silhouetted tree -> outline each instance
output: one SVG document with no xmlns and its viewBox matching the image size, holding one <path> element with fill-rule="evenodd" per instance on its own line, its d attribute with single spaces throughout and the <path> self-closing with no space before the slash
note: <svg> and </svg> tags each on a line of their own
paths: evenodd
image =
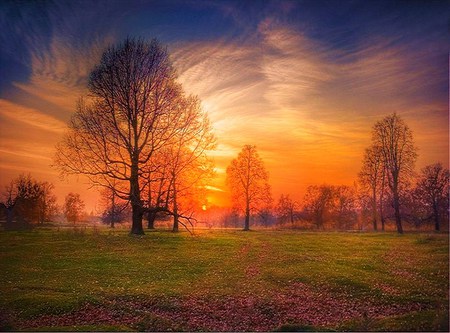
<svg viewBox="0 0 450 333">
<path fill-rule="evenodd" d="M 166 159 L 169 182 L 169 190 L 170 196 L 168 205 L 170 208 L 167 212 L 173 216 L 173 231 L 177 232 L 179 228 L 180 218 L 190 221 L 196 206 L 196 201 L 204 199 L 195 200 L 202 193 L 205 183 L 213 174 L 213 164 L 205 153 L 215 147 L 215 138 L 212 134 L 208 117 L 202 111 L 198 98 L 194 97 L 184 99 L 183 110 L 183 126 L 177 134 L 173 138 L 167 155 L 168 161 Z"/>
<path fill-rule="evenodd" d="M 102 216 L 101 218 L 103 223 L 107 223 L 112 228 L 114 228 L 116 223 L 120 223 L 127 217 L 129 212 L 128 208 L 128 204 L 129 203 L 118 197 L 115 190 L 110 188 L 104 188 L 101 192 L 101 205 L 103 208 Z"/>
<path fill-rule="evenodd" d="M 434 221 L 435 230 L 440 232 L 441 226 L 440 220 L 441 221 L 448 211 L 449 207 L 449 170 L 443 167 L 441 163 L 434 163 L 436 164 L 429 165 L 423 168 L 419 177 L 416 188 L 416 196 L 424 209 Z"/>
<path fill-rule="evenodd" d="M 319 186 L 317 185 L 312 185 L 307 188 L 304 199 L 304 209 L 308 214 L 318 229 L 324 229 L 324 225 L 326 220 L 330 217 L 332 212 L 334 208 L 334 190 L 333 186 L 324 184 Z"/>
<path fill-rule="evenodd" d="M 382 230 L 384 231 L 385 220 L 383 213 L 383 205 L 386 183 L 386 169 L 384 166 L 380 146 L 373 146 L 366 149 L 361 170 L 359 173 L 359 179 L 363 189 L 369 192 L 371 197 L 371 203 L 373 230 L 378 230 L 377 221 L 379 217 L 382 225 Z"/>
<path fill-rule="evenodd" d="M 65 198 L 64 209 L 64 215 L 66 218 L 68 222 L 70 222 L 74 223 L 79 222 L 84 210 L 85 206 L 84 202 L 81 199 L 79 194 L 78 193 L 74 193 L 70 192 Z"/>
<path fill-rule="evenodd" d="M 270 187 L 268 183 L 268 174 L 265 168 L 262 160 L 257 152 L 256 147 L 251 145 L 246 145 L 238 155 L 238 157 L 231 162 L 227 169 L 227 183 L 231 191 L 232 200 L 234 207 L 245 214 L 245 219 L 244 230 L 250 230 L 250 218 L 251 212 L 267 206 L 271 199 Z"/>
<path fill-rule="evenodd" d="M 296 209 L 298 209 L 298 204 L 289 197 L 291 196 L 287 195 L 281 194 L 277 205 L 276 210 L 278 217 L 281 221 L 289 221 L 292 225 L 294 222 L 294 217 Z"/>
<path fill-rule="evenodd" d="M 7 223 L 7 227 L 11 226 L 14 219 L 16 219 L 27 224 L 36 223 L 42 224 L 56 214 L 57 208 L 55 195 L 53 193 L 53 184 L 46 182 L 40 182 L 36 180 L 29 174 L 27 175 L 20 175 L 6 186 L 5 191 L 2 196 L 2 205 L 6 211 Z"/>
<path fill-rule="evenodd" d="M 408 182 L 414 171 L 414 166 L 417 155 L 413 140 L 412 132 L 402 119 L 395 113 L 377 122 L 373 128 L 372 142 L 374 146 L 379 147 L 381 153 L 383 165 L 386 170 L 387 179 L 387 183 L 392 194 L 393 204 L 395 215 L 395 219 L 398 233 L 403 233 L 400 210 L 400 196 L 401 184 Z"/>
<path fill-rule="evenodd" d="M 335 202 L 333 206 L 334 206 L 334 216 L 336 220 L 337 229 L 343 230 L 347 230 L 353 228 L 357 221 L 356 206 L 357 199 L 355 189 L 349 186 L 342 185 L 334 187 L 334 198 Z"/>
<path fill-rule="evenodd" d="M 114 189 L 119 197 L 130 202 L 132 210 L 131 234 L 143 234 L 142 218 L 146 210 L 147 198 L 143 197 L 143 189 L 153 179 L 149 173 L 155 171 L 147 167 L 156 153 L 171 144 L 180 131 L 187 126 L 185 112 L 185 97 L 181 87 L 176 81 L 176 75 L 166 50 L 154 39 L 150 43 L 128 38 L 121 45 L 109 47 L 104 53 L 98 66 L 91 72 L 88 85 L 91 102 L 80 101 L 70 123 L 69 132 L 58 146 L 56 157 L 56 163 L 62 174 L 86 174 L 93 184 Z M 113 180 L 118 181 L 118 185 L 112 186 Z"/>
<path fill-rule="evenodd" d="M 14 180 L 9 183 L 9 184 L 5 186 L 5 190 L 2 195 L 2 200 L 1 204 L 4 209 L 6 213 L 6 228 L 8 229 L 12 227 L 12 225 L 14 218 L 14 210 L 18 201 L 18 194 L 17 189 L 15 185 L 15 181 Z"/>
<path fill-rule="evenodd" d="M 53 194 L 54 186 L 53 184 L 46 181 L 39 183 L 40 191 L 39 198 L 37 204 L 38 209 L 39 223 L 42 224 L 46 221 L 51 220 L 59 211 L 57 203 L 57 197 Z"/>
</svg>

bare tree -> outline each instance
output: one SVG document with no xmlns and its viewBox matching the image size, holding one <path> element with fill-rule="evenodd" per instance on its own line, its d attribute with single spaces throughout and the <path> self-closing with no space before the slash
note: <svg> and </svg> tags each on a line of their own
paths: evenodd
<svg viewBox="0 0 450 333">
<path fill-rule="evenodd" d="M 345 230 L 352 229 L 355 225 L 357 220 L 356 207 L 357 205 L 356 190 L 352 187 L 344 185 L 334 186 L 334 198 L 335 202 L 334 207 L 334 215 L 336 222 L 337 229 L 341 230 Z"/>
<path fill-rule="evenodd" d="M 251 212 L 257 210 L 262 207 L 268 206 L 267 202 L 271 200 L 270 187 L 268 183 L 268 173 L 265 168 L 262 160 L 257 152 L 256 147 L 251 145 L 245 145 L 237 158 L 233 160 L 227 169 L 227 183 L 230 188 L 232 197 L 232 201 L 236 209 L 245 213 L 245 221 L 244 230 L 250 230 L 250 216 Z"/>
<path fill-rule="evenodd" d="M 71 121 L 68 133 L 58 147 L 56 157 L 56 163 L 62 174 L 86 174 L 94 185 L 114 188 L 118 197 L 130 201 L 132 210 L 132 234 L 143 234 L 142 219 L 145 209 L 146 198 L 142 197 L 142 190 L 148 183 L 150 170 L 146 167 L 156 152 L 169 144 L 183 126 L 184 116 L 183 94 L 181 86 L 175 82 L 176 76 L 171 65 L 167 51 L 155 39 L 148 43 L 141 40 L 127 39 L 122 43 L 105 50 L 99 65 L 91 72 L 88 88 L 92 102 L 81 100 Z M 113 179 L 120 183 L 119 187 L 112 186 Z"/>
<path fill-rule="evenodd" d="M 46 181 L 39 183 L 40 193 L 37 205 L 38 211 L 39 223 L 42 224 L 46 221 L 51 220 L 58 212 L 57 198 L 53 193 L 54 188 L 53 184 Z"/>
<path fill-rule="evenodd" d="M 187 203 L 193 203 L 193 199 L 201 193 L 206 181 L 213 175 L 213 164 L 205 153 L 215 147 L 215 138 L 212 132 L 207 114 L 203 112 L 198 98 L 194 96 L 189 96 L 179 101 L 184 113 L 181 116 L 178 132 L 163 149 L 157 152 L 146 166 L 148 177 L 144 191 L 147 195 L 146 207 L 148 212 L 149 229 L 153 227 L 154 220 L 158 212 L 163 212 L 174 217 L 173 232 L 178 231 L 180 223 L 186 226 L 180 219 L 190 222 L 193 217 L 193 211 Z"/>
<path fill-rule="evenodd" d="M 379 147 L 381 154 L 384 167 L 386 169 L 387 181 L 390 190 L 392 194 L 395 219 L 398 233 L 403 233 L 400 210 L 400 190 L 402 183 L 407 183 L 414 173 L 414 166 L 417 155 L 417 149 L 414 145 L 412 132 L 403 120 L 395 113 L 377 122 L 373 128 L 372 141 L 374 146 Z"/>
<path fill-rule="evenodd" d="M 304 209 L 308 214 L 316 225 L 317 229 L 324 229 L 326 220 L 330 217 L 334 208 L 334 195 L 335 195 L 333 186 L 324 184 L 319 186 L 317 185 L 312 185 L 307 188 L 304 199 Z"/>
<path fill-rule="evenodd" d="M 75 223 L 80 221 L 81 216 L 84 210 L 85 206 L 84 202 L 81 199 L 79 194 L 78 193 L 74 193 L 70 192 L 65 198 L 64 209 L 64 214 L 68 222 L 71 222 L 75 224 Z"/>
<path fill-rule="evenodd" d="M 213 174 L 213 164 L 205 153 L 215 147 L 215 138 L 212 134 L 211 128 L 208 117 L 202 111 L 198 98 L 194 97 L 184 99 L 183 109 L 186 111 L 183 113 L 182 126 L 170 146 L 169 172 L 171 200 L 171 208 L 169 212 L 174 217 L 173 232 L 178 231 L 180 220 L 178 219 L 183 218 L 189 222 L 193 214 L 191 206 L 189 214 L 186 208 L 190 206 L 185 204 L 188 202 L 193 202 L 193 198 L 200 194 L 205 183 Z M 184 201 L 184 205 L 180 205 L 182 196 L 189 199 Z"/>
<path fill-rule="evenodd" d="M 373 146 L 366 149 L 363 161 L 362 169 L 359 173 L 359 180 L 365 190 L 370 192 L 371 198 L 372 218 L 373 228 L 376 232 L 378 228 L 377 222 L 380 217 L 382 224 L 382 230 L 384 230 L 384 224 L 383 207 L 382 202 L 384 198 L 385 186 L 386 170 L 383 163 L 383 158 L 380 146 Z"/>
<path fill-rule="evenodd" d="M 436 164 L 429 165 L 423 168 L 416 187 L 417 196 L 421 202 L 421 204 L 426 211 L 430 212 L 430 216 L 433 218 L 436 231 L 440 231 L 441 227 L 440 222 L 446 211 L 448 216 L 449 198 L 449 170 L 443 167 L 441 163 L 434 163 Z"/>
<path fill-rule="evenodd" d="M 103 188 L 100 193 L 101 195 L 101 206 L 103 207 L 102 218 L 102 222 L 109 224 L 110 228 L 115 228 L 115 224 L 123 221 L 129 212 L 128 208 L 129 208 L 128 202 L 118 197 L 114 188 Z"/>
<path fill-rule="evenodd" d="M 276 209 L 278 217 L 281 221 L 285 221 L 288 220 L 292 224 L 294 223 L 295 213 L 296 209 L 298 208 L 298 204 L 289 197 L 291 196 L 287 195 L 281 194 Z"/>
</svg>

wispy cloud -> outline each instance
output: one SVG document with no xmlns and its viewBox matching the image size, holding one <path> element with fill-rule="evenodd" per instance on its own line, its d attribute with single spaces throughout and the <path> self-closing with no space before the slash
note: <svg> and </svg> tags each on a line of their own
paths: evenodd
<svg viewBox="0 0 450 333">
<path fill-rule="evenodd" d="M 18 126 L 23 129 L 23 125 L 26 125 L 38 128 L 47 132 L 51 132 L 53 133 L 60 134 L 67 128 L 67 124 L 45 114 L 38 110 L 27 108 L 10 102 L 5 100 L 0 99 L 0 115 L 5 116 L 18 122 L 23 124 Z"/>
<path fill-rule="evenodd" d="M 223 150 L 215 153 L 215 158 L 222 163 L 229 163 L 230 155 L 236 155 L 243 144 L 257 144 L 271 171 L 275 189 L 286 189 L 286 181 L 291 183 L 290 190 L 304 188 L 306 184 L 321 182 L 342 182 L 351 184 L 355 178 L 364 149 L 369 143 L 373 124 L 387 114 L 395 111 L 413 122 L 410 112 L 412 107 L 416 116 L 425 114 L 429 104 L 427 92 L 433 83 L 436 68 L 426 61 L 423 51 L 411 52 L 411 45 L 395 43 L 384 38 L 370 37 L 350 52 L 333 49 L 317 41 L 311 39 L 301 32 L 278 20 L 269 17 L 261 21 L 254 36 L 249 43 L 226 41 L 178 45 L 173 55 L 182 82 L 188 90 L 200 96 L 215 125 Z M 430 129 L 423 124 L 422 129 L 417 131 L 416 139 L 419 146 L 430 146 Z M 447 146 L 444 128 L 433 138 Z M 437 112 L 435 117 L 445 124 L 448 120 L 448 114 Z M 423 152 L 427 161 L 435 157 Z"/>
</svg>

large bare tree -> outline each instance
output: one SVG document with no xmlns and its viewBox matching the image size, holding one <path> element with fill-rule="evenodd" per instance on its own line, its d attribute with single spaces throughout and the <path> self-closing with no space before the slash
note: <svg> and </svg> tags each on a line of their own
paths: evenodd
<svg viewBox="0 0 450 333">
<path fill-rule="evenodd" d="M 238 157 L 231 162 L 227 169 L 227 183 L 230 187 L 233 205 L 245 214 L 245 221 L 244 230 L 250 230 L 250 216 L 251 212 L 263 207 L 267 205 L 267 201 L 271 200 L 270 187 L 268 183 L 268 173 L 265 168 L 264 164 L 257 151 L 255 146 L 251 145 L 246 145 L 238 155 Z"/>
<path fill-rule="evenodd" d="M 372 140 L 373 146 L 379 147 L 387 177 L 387 183 L 392 195 L 392 202 L 394 210 L 396 225 L 398 233 L 403 233 L 400 210 L 400 192 L 402 184 L 406 184 L 414 174 L 414 166 L 417 156 L 417 149 L 414 144 L 412 132 L 400 116 L 394 113 L 377 122 L 373 127 Z"/>
<path fill-rule="evenodd" d="M 68 133 L 58 147 L 55 161 L 63 174 L 86 174 L 93 184 L 110 188 L 114 188 L 118 197 L 130 201 L 132 210 L 132 234 L 143 234 L 142 219 L 145 209 L 146 198 L 141 197 L 143 189 L 148 186 L 150 177 L 149 172 L 156 171 L 148 166 L 156 152 L 168 146 L 185 126 L 185 97 L 181 87 L 176 81 L 176 76 L 167 52 L 158 41 L 152 40 L 149 44 L 143 40 L 127 39 L 122 43 L 108 48 L 104 53 L 99 64 L 91 73 L 88 84 L 90 101 L 81 100 L 71 121 Z"/>
</svg>

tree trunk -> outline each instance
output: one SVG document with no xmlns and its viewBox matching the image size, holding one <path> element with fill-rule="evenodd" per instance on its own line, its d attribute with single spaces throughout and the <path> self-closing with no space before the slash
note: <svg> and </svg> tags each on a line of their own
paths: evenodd
<svg viewBox="0 0 450 333">
<path fill-rule="evenodd" d="M 179 230 L 179 219 L 178 212 L 177 199 L 177 195 L 175 182 L 174 180 L 173 191 L 173 227 L 172 231 L 174 232 L 178 232 Z"/>
<path fill-rule="evenodd" d="M 143 213 L 140 205 L 136 205 L 132 204 L 132 228 L 130 233 L 136 235 L 144 235 L 144 232 L 142 222 Z"/>
<path fill-rule="evenodd" d="M 134 164 L 133 162 L 131 167 L 130 188 L 130 198 L 132 209 L 132 223 L 131 234 L 138 235 L 144 235 L 143 224 L 142 225 L 143 211 L 141 205 L 138 172 L 138 165 L 136 161 Z"/>
<path fill-rule="evenodd" d="M 114 190 L 111 190 L 112 196 L 112 205 L 111 209 L 112 211 L 110 224 L 110 228 L 115 228 L 114 223 L 114 222 L 116 218 L 116 211 L 115 198 L 115 194 Z"/>
<path fill-rule="evenodd" d="M 435 231 L 440 231 L 440 227 L 439 214 L 438 206 L 434 201 L 433 206 L 434 217 L 435 227 Z"/>
<path fill-rule="evenodd" d="M 179 230 L 179 222 L 178 215 L 174 210 L 173 223 L 173 227 L 172 231 L 174 232 L 178 232 Z"/>
<path fill-rule="evenodd" d="M 377 215 L 376 198 L 376 190 L 374 187 L 373 192 L 372 203 L 373 221 L 373 225 L 374 231 L 377 231 Z"/>
<path fill-rule="evenodd" d="M 13 225 L 14 211 L 14 207 L 8 207 L 10 208 L 6 208 L 6 223 L 5 227 L 7 230 L 11 229 Z"/>
<path fill-rule="evenodd" d="M 380 204 L 379 213 L 381 222 L 381 226 L 383 233 L 385 230 L 385 220 L 383 206 L 383 198 L 381 195 L 380 200 Z"/>
<path fill-rule="evenodd" d="M 395 187 L 393 195 L 394 197 L 394 201 L 395 219 L 396 221 L 397 231 L 399 234 L 403 234 L 403 230 L 401 222 L 400 207 L 398 191 Z"/>
<path fill-rule="evenodd" d="M 250 209 L 248 204 L 247 203 L 245 215 L 245 220 L 244 231 L 248 231 L 250 230 L 249 226 L 250 222 Z"/>
<path fill-rule="evenodd" d="M 156 212 L 152 210 L 150 210 L 147 215 L 148 220 L 147 229 L 155 229 L 154 223 L 155 223 L 156 216 Z"/>
</svg>

